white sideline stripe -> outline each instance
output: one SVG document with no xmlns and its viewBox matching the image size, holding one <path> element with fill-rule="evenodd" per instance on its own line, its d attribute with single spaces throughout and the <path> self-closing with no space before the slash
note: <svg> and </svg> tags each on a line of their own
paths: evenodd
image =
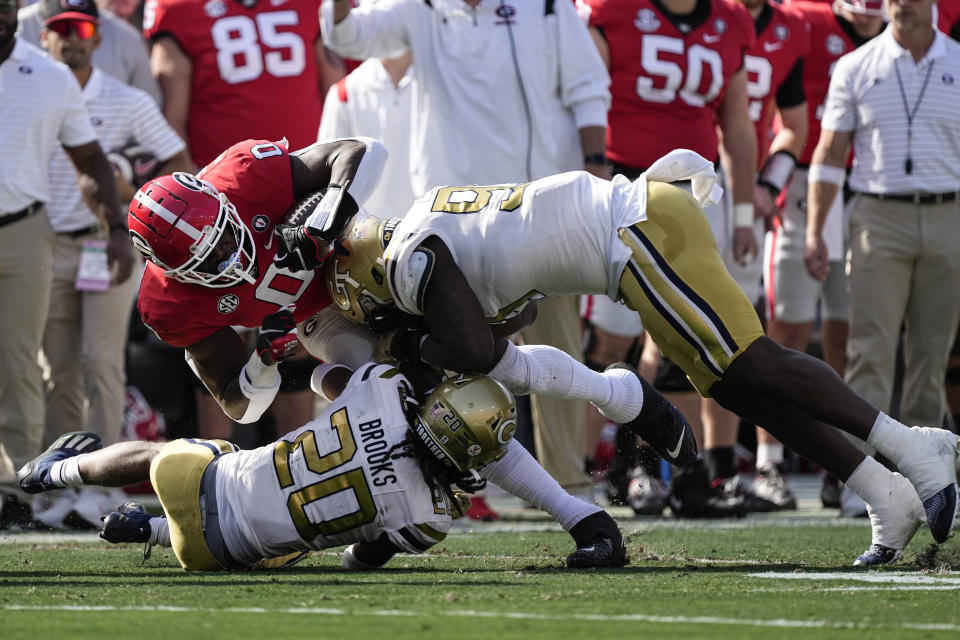
<svg viewBox="0 0 960 640">
<path fill-rule="evenodd" d="M 162 218 L 169 224 L 182 231 L 195 241 L 201 238 L 201 232 L 188 223 L 180 219 L 170 211 L 154 200 L 142 192 L 138 192 L 136 199 L 148 209 Z"/>
<path fill-rule="evenodd" d="M 243 608 L 237 607 L 220 609 L 200 607 L 160 606 L 93 606 L 69 605 L 47 606 L 19 605 L 0 605 L 0 610 L 17 611 L 60 611 L 101 613 L 106 612 L 245 613 L 274 615 L 280 614 L 345 615 L 357 616 L 366 615 L 385 617 L 435 616 L 440 615 L 453 617 L 492 618 L 557 621 L 562 620 L 577 620 L 598 622 L 639 621 L 666 624 L 693 624 L 745 626 L 784 628 L 900 628 L 921 630 L 955 632 L 960 630 L 960 625 L 935 623 L 902 623 L 898 625 L 871 625 L 855 622 L 812 620 L 728 618 L 708 616 L 662 616 L 642 614 L 581 614 L 553 615 L 529 613 L 463 610 L 444 611 L 390 610 L 347 610 L 335 608 L 300 608 L 270 609 L 258 607 Z"/>
<path fill-rule="evenodd" d="M 960 572 L 952 571 L 940 572 L 936 574 L 923 574 L 915 572 L 900 571 L 866 572 L 861 573 L 855 572 L 850 573 L 804 571 L 800 572 L 759 572 L 746 574 L 750 577 L 785 580 L 848 581 L 875 583 L 926 585 L 960 585 Z"/>
</svg>

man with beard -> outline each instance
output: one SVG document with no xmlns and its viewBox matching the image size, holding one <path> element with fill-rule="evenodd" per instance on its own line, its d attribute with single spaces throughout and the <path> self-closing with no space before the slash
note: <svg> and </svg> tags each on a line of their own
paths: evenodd
<svg viewBox="0 0 960 640">
<path fill-rule="evenodd" d="M 43 205 L 50 197 L 48 167 L 59 144 L 63 146 L 77 171 L 92 212 L 109 227 L 106 258 L 114 283 L 124 282 L 131 274 L 133 260 L 129 237 L 110 166 L 98 142 L 83 101 L 79 84 L 69 69 L 45 56 L 41 50 L 16 38 L 17 1 L 0 0 L 0 138 L 6 149 L 17 150 L 0 158 L 0 296 L 5 301 L 0 310 L 0 329 L 5 337 L 0 343 L 0 357 L 6 365 L 0 373 L 0 448 L 16 467 L 28 461 L 40 451 L 44 427 L 44 401 L 37 357 L 49 305 L 54 234 Z M 14 490 L 0 488 L 5 495 L 0 527 L 29 525 L 32 520 L 29 506 L 19 500 Z"/>
</svg>

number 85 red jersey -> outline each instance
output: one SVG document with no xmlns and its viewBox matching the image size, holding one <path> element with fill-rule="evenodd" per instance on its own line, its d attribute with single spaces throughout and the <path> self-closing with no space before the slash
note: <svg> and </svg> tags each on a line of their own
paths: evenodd
<svg viewBox="0 0 960 640">
<path fill-rule="evenodd" d="M 235 0 L 147 0 L 144 9 L 143 35 L 152 41 L 162 36 L 171 36 L 193 63 L 188 124 L 188 142 L 194 161 L 200 166 L 206 165 L 228 145 L 247 137 L 277 140 L 287 137 L 294 149 L 305 147 L 315 141 L 322 108 L 314 46 L 319 36 L 318 0 L 260 0 L 249 10 Z"/>
<path fill-rule="evenodd" d="M 693 14 L 674 21 L 657 0 L 581 0 L 581 15 L 588 14 L 589 25 L 601 30 L 609 46 L 612 104 L 608 117 L 607 154 L 614 162 L 632 167 L 645 168 L 667 153 L 677 148 L 691 149 L 713 162 L 718 158 L 717 115 L 728 81 L 743 65 L 744 53 L 754 42 L 754 24 L 749 14 L 740 4 L 721 0 L 699 0 Z"/>
</svg>

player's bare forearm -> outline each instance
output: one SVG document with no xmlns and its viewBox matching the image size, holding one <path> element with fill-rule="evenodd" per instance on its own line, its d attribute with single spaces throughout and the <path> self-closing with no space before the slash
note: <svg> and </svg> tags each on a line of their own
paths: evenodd
<svg viewBox="0 0 960 640">
<path fill-rule="evenodd" d="M 718 116 L 721 135 L 721 154 L 726 155 L 725 164 L 730 172 L 729 179 L 734 203 L 752 203 L 754 199 L 753 187 L 755 179 L 757 146 L 755 130 L 749 116 L 747 96 L 746 70 L 742 68 L 732 76 L 728 84 Z"/>
<path fill-rule="evenodd" d="M 352 181 L 366 151 L 366 144 L 357 140 L 341 140 L 333 142 L 315 144 L 302 153 L 290 156 L 293 175 L 294 195 L 297 200 L 301 200 L 308 195 L 331 184 L 344 185 Z"/>
<path fill-rule="evenodd" d="M 232 328 L 226 327 L 186 349 L 198 376 L 226 414 L 235 420 L 243 416 L 250 401 L 243 395 L 239 385 L 239 377 L 249 355 L 247 346 L 238 334 Z"/>
<path fill-rule="evenodd" d="M 173 38 L 162 36 L 155 41 L 151 49 L 151 70 L 161 88 L 163 96 L 163 114 L 171 126 L 184 141 L 188 140 L 188 126 L 193 70 L 193 62 Z"/>
<path fill-rule="evenodd" d="M 430 237 L 421 245 L 433 252 L 435 258 L 433 272 L 425 290 L 423 312 L 430 334 L 421 346 L 421 358 L 431 365 L 456 371 L 486 372 L 496 364 L 493 334 L 488 325 L 481 305 L 467 280 L 455 262 L 448 248 L 437 237 Z"/>
</svg>

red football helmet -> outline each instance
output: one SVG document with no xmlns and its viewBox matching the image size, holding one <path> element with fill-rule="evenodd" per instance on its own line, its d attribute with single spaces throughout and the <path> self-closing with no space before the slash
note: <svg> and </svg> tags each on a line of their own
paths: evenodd
<svg viewBox="0 0 960 640">
<path fill-rule="evenodd" d="M 846 9 L 852 13 L 870 16 L 884 16 L 883 0 L 836 0 L 835 6 Z"/>
<path fill-rule="evenodd" d="M 139 189 L 131 202 L 128 212 L 129 230 L 134 247 L 145 257 L 165 270 L 165 275 L 181 282 L 216 288 L 233 286 L 242 282 L 255 283 L 256 251 L 251 234 L 240 218 L 233 204 L 211 184 L 189 173 L 178 172 L 149 181 Z M 221 243 L 224 231 L 230 229 L 236 242 L 236 252 L 208 272 L 198 270 Z"/>
</svg>

